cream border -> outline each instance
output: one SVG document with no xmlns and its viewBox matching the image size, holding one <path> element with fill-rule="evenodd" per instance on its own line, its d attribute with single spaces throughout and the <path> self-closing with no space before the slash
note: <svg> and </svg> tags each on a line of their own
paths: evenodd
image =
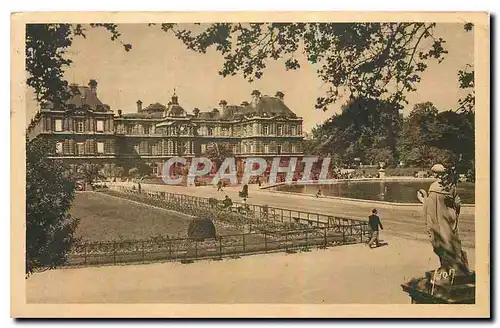
<svg viewBox="0 0 500 328">
<path fill-rule="evenodd" d="M 150 317 L 337 317 L 435 317 L 453 317 L 457 318 L 490 316 L 489 242 L 490 238 L 490 195 L 489 191 L 490 133 L 490 95 L 489 60 L 490 48 L 489 14 L 484 12 L 220 12 L 108 12 L 104 13 L 94 12 L 34 12 L 30 13 L 13 13 L 11 19 L 11 168 L 11 202 L 11 316 L 18 318 L 39 317 L 121 317 L 125 318 Z M 97 22 L 132 23 L 166 22 L 210 22 L 223 21 L 230 22 L 297 21 L 335 22 L 374 21 L 413 21 L 474 23 L 475 43 L 476 101 L 476 131 L 476 218 L 476 262 L 477 286 L 476 305 L 332 305 L 244 304 L 195 304 L 187 305 L 165 304 L 52 304 L 26 304 L 24 271 L 25 209 L 25 112 L 24 27 L 25 23 L 64 22 L 84 23 Z"/>
</svg>

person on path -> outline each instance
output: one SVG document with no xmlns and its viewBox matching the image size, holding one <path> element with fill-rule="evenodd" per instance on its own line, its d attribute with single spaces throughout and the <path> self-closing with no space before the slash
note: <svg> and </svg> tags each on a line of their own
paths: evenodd
<svg viewBox="0 0 500 328">
<path fill-rule="evenodd" d="M 221 191 L 221 192 L 223 191 L 222 186 L 223 185 L 221 180 L 219 180 L 217 184 L 217 191 Z"/>
<path fill-rule="evenodd" d="M 319 187 L 316 194 L 316 198 L 319 198 L 322 194 L 322 192 L 320 188 Z"/>
<path fill-rule="evenodd" d="M 226 209 L 230 209 L 233 204 L 232 200 L 230 199 L 228 195 L 226 195 L 223 201 L 222 200 L 223 206 Z"/>
<path fill-rule="evenodd" d="M 373 208 L 372 213 L 369 217 L 369 222 L 368 220 L 371 230 L 371 237 L 367 244 L 370 248 L 374 248 L 371 246 L 375 243 L 376 247 L 379 247 L 379 226 L 382 231 L 383 227 L 379 217 L 377 214 L 377 210 Z"/>
</svg>

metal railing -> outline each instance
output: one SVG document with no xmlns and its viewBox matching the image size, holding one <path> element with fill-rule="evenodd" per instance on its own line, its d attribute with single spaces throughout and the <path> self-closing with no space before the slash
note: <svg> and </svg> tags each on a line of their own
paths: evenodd
<svg viewBox="0 0 500 328">
<path fill-rule="evenodd" d="M 312 212 L 293 210 L 265 205 L 245 204 L 237 202 L 233 202 L 231 209 L 232 212 L 236 212 L 245 215 L 248 219 L 259 220 L 270 220 L 282 223 L 289 223 L 306 224 L 310 226 L 323 227 L 348 226 L 369 226 L 366 221 Z M 182 211 L 189 210 L 194 207 L 204 210 L 211 210 L 221 206 L 222 201 L 214 198 L 209 198 L 166 192 L 140 191 L 121 186 L 115 186 L 110 189 L 126 194 L 131 194 L 147 196 L 152 199 L 163 200 L 167 203 L 170 203 L 172 207 Z"/>
<path fill-rule="evenodd" d="M 125 263 L 130 262 L 177 261 L 186 262 L 204 259 L 220 259 L 260 253 L 307 251 L 314 247 L 323 248 L 363 242 L 363 234 L 359 235 L 348 229 L 340 233 L 332 229 L 323 228 L 316 228 L 293 230 L 279 230 L 264 232 L 253 232 L 231 235 L 217 236 L 217 238 L 201 240 L 187 238 L 177 239 L 164 239 L 154 238 L 147 240 L 128 240 L 104 242 L 84 243 L 75 246 L 69 255 L 65 266 L 82 266 Z"/>
<path fill-rule="evenodd" d="M 190 261 L 202 259 L 213 259 L 259 253 L 280 252 L 278 251 L 292 252 L 299 250 L 307 250 L 313 247 L 325 247 L 365 242 L 368 240 L 369 226 L 363 221 L 329 216 L 321 214 L 271 207 L 264 205 L 253 205 L 237 203 L 230 208 L 222 208 L 216 199 L 164 192 L 140 191 L 118 186 L 115 190 L 103 190 L 104 193 L 158 207 L 176 211 L 189 215 L 197 216 L 201 213 L 215 222 L 223 222 L 242 229 L 245 233 L 229 235 L 218 235 L 215 239 L 198 240 L 190 238 L 166 238 L 158 237 L 141 240 L 128 240 L 82 243 L 74 246 L 69 255 L 66 265 L 72 266 L 110 264 L 130 262 L 172 261 Z"/>
</svg>

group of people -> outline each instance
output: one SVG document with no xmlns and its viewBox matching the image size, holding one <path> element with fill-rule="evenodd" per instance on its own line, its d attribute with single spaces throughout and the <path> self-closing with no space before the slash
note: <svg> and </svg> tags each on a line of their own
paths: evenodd
<svg viewBox="0 0 500 328">
<path fill-rule="evenodd" d="M 242 198 L 248 198 L 249 195 L 248 190 L 248 184 L 243 185 L 241 192 L 240 190 L 239 193 L 239 197 Z M 223 187 L 227 186 L 225 184 L 225 183 L 220 180 L 217 183 L 217 191 L 224 192 Z"/>
</svg>

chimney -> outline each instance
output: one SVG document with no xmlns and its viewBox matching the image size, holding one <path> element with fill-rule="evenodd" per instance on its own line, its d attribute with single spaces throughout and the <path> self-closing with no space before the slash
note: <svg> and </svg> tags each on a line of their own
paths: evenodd
<svg viewBox="0 0 500 328">
<path fill-rule="evenodd" d="M 95 79 L 91 79 L 88 84 L 88 85 L 90 88 L 91 93 L 94 93 L 92 94 L 97 95 L 97 86 L 98 84 L 96 80 Z"/>
<path fill-rule="evenodd" d="M 225 109 L 227 105 L 227 101 L 225 100 L 221 100 L 219 103 L 219 105 L 223 111 Z"/>
<path fill-rule="evenodd" d="M 253 90 L 251 94 L 252 96 L 252 106 L 255 107 L 260 99 L 261 94 L 259 90 Z"/>
<path fill-rule="evenodd" d="M 118 111 L 118 116 L 121 117 L 122 115 L 122 111 L 120 108 Z"/>
<path fill-rule="evenodd" d="M 281 100 L 282 102 L 284 98 L 284 93 L 281 91 L 277 91 L 275 97 Z"/>
<path fill-rule="evenodd" d="M 142 110 L 142 102 L 143 101 L 139 100 L 136 102 L 137 106 L 137 112 L 141 112 Z"/>
</svg>

